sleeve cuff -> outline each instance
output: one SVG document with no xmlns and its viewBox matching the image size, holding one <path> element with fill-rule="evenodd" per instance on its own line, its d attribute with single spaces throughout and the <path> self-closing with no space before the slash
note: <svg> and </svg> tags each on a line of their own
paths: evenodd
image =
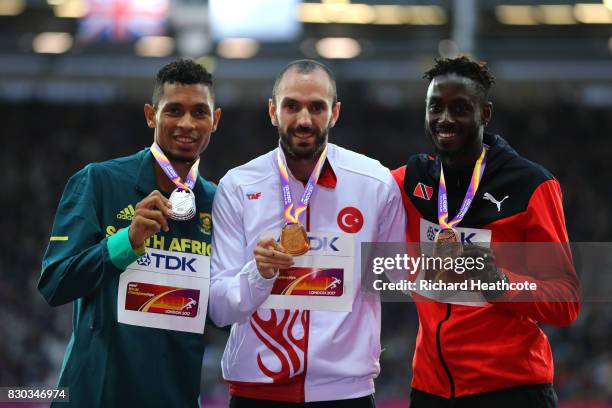
<svg viewBox="0 0 612 408">
<path fill-rule="evenodd" d="M 250 285 L 258 289 L 265 291 L 269 294 L 271 290 L 278 275 L 278 270 L 275 275 L 269 278 L 264 278 L 259 272 L 256 265 L 255 260 L 251 260 L 247 265 L 248 274 L 248 278 Z"/>
<path fill-rule="evenodd" d="M 517 296 L 517 292 L 509 291 L 505 291 L 499 296 L 494 299 L 495 302 L 510 302 Z M 499 268 L 499 269 L 506 279 L 507 283 L 512 283 L 519 282 L 518 276 L 507 269 L 503 268 Z"/>
<path fill-rule="evenodd" d="M 117 268 L 121 270 L 126 270 L 127 266 L 137 260 L 140 256 L 144 254 L 144 247 L 138 249 L 142 253 L 137 253 L 132 247 L 129 237 L 129 228 L 124 228 L 108 238 L 107 243 L 107 247 L 112 264 Z"/>
</svg>

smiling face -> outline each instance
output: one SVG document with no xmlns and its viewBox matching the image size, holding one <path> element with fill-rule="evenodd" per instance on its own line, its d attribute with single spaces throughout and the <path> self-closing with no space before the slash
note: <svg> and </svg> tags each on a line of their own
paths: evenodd
<svg viewBox="0 0 612 408">
<path fill-rule="evenodd" d="M 435 76 L 429 86 L 426 101 L 425 129 L 428 136 L 432 141 L 436 149 L 440 154 L 448 156 L 478 153 L 481 151 L 484 128 L 490 119 L 492 110 L 491 102 L 486 102 L 483 93 L 478 84 L 471 79 L 453 74 Z"/>
<path fill-rule="evenodd" d="M 145 116 L 149 127 L 155 129 L 155 140 L 171 162 L 182 162 L 191 163 L 195 161 L 206 148 L 209 142 L 211 133 L 215 131 L 220 117 L 221 109 L 214 110 L 214 103 L 207 86 L 200 84 L 165 83 L 156 109 L 150 104 L 145 105 Z"/>
<path fill-rule="evenodd" d="M 269 114 L 272 122 L 278 129 L 281 145 L 288 155 L 300 159 L 310 159 L 317 158 L 323 149 L 327 141 L 329 130 L 337 121 L 340 109 L 340 102 L 333 103 L 333 96 L 329 76 L 321 69 L 315 69 L 307 73 L 301 73 L 294 69 L 290 69 L 283 76 L 280 82 L 274 99 L 269 99 Z"/>
</svg>

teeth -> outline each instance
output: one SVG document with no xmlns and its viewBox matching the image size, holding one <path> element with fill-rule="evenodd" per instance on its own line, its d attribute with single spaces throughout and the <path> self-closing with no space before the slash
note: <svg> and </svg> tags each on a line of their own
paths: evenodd
<svg viewBox="0 0 612 408">
<path fill-rule="evenodd" d="M 456 133 L 439 133 L 439 135 L 443 138 L 447 138 L 452 137 L 456 135 Z"/>
</svg>

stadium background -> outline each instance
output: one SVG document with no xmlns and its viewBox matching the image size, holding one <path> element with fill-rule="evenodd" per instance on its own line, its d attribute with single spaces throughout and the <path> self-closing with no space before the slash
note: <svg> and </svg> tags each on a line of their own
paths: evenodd
<svg viewBox="0 0 612 408">
<path fill-rule="evenodd" d="M 400 167 L 413 152 L 432 150 L 423 134 L 425 83 L 420 77 L 436 57 L 466 53 L 487 61 L 498 81 L 493 90 L 494 114 L 489 129 L 504 136 L 521 154 L 547 167 L 562 183 L 568 230 L 572 241 L 611 241 L 611 190 L 609 186 L 612 121 L 612 2 L 600 1 L 438 0 L 299 1 L 293 0 L 0 0 L 0 158 L 5 185 L 1 202 L 0 309 L 0 386 L 54 386 L 71 326 L 71 304 L 51 309 L 36 291 L 41 258 L 46 247 L 55 210 L 67 178 L 87 163 L 126 155 L 151 144 L 152 133 L 145 125 L 141 106 L 149 101 L 156 69 L 177 56 L 195 57 L 215 73 L 217 103 L 223 110 L 221 122 L 199 167 L 204 177 L 217 182 L 227 170 L 275 147 L 277 137 L 265 111 L 275 74 L 291 59 L 309 57 L 323 60 L 337 75 L 342 114 L 331 134 L 332 142 L 376 158 L 390 168 Z M 545 327 L 555 355 L 556 387 L 563 407 L 612 407 L 612 308 L 609 303 L 585 303 L 578 320 L 568 329 Z M 383 304 L 382 372 L 376 384 L 379 407 L 407 406 L 417 321 L 413 304 Z M 227 395 L 218 366 L 227 334 L 208 327 L 202 382 L 204 406 L 223 405 Z"/>
</svg>

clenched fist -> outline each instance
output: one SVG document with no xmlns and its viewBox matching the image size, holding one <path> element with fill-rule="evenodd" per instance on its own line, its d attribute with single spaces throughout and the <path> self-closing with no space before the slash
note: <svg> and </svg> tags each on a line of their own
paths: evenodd
<svg viewBox="0 0 612 408">
<path fill-rule="evenodd" d="M 166 233 L 169 229 L 167 219 L 171 211 L 171 202 L 161 194 L 158 190 L 154 190 L 145 198 L 138 203 L 135 208 L 135 214 L 129 228 L 129 238 L 133 248 L 136 249 L 142 246 L 146 240 L 163 229 Z"/>
</svg>

